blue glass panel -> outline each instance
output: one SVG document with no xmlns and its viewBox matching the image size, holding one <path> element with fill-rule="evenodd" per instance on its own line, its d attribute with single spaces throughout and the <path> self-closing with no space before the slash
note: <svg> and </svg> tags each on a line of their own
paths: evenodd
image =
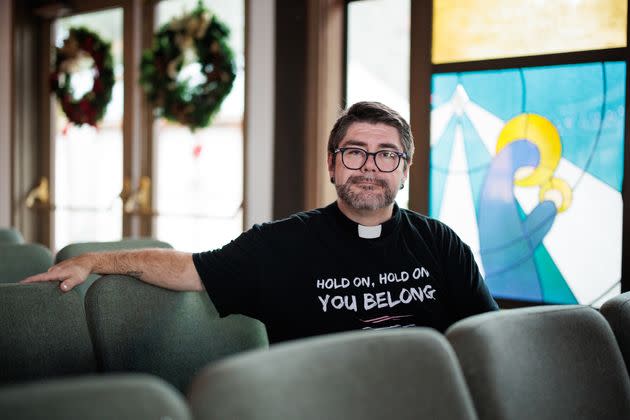
<svg viewBox="0 0 630 420">
<path fill-rule="evenodd" d="M 471 99 L 488 111 L 502 119 L 507 119 L 523 111 L 523 90 L 522 81 L 519 72 L 514 70 L 494 70 L 486 72 L 473 72 L 460 74 L 461 83 Z"/>
<path fill-rule="evenodd" d="M 485 147 L 482 140 L 467 116 L 463 116 L 460 120 L 463 133 L 465 150 L 468 164 L 468 170 L 473 197 L 475 200 L 475 208 L 478 212 L 479 206 L 478 198 L 480 194 L 486 171 L 492 160 L 492 156 Z"/>
<path fill-rule="evenodd" d="M 445 183 L 447 179 L 449 165 L 455 136 L 456 119 L 452 118 L 446 128 L 443 134 L 436 144 L 432 149 L 430 160 L 431 171 L 430 172 L 430 198 L 429 200 L 430 214 L 438 214 L 441 206 Z"/>
<path fill-rule="evenodd" d="M 458 83 L 457 75 L 451 74 L 445 74 L 443 75 L 435 75 L 432 80 L 432 91 L 431 104 L 433 108 L 435 108 L 443 105 L 450 100 L 454 90 Z"/>
<path fill-rule="evenodd" d="M 620 193 L 623 180 L 626 78 L 625 62 L 594 63 L 434 75 L 432 86 L 433 110 L 450 120 L 442 133 L 431 133 L 440 140 L 431 149 L 430 217 L 438 217 L 445 206 L 461 207 L 460 198 L 472 194 L 475 204 L 477 226 L 467 232 L 478 232 L 478 237 L 466 238 L 462 232 L 464 241 L 479 245 L 480 264 L 492 293 L 498 297 L 553 303 L 593 303 L 618 284 L 621 271 L 621 230 L 623 207 Z M 462 182 L 448 183 L 449 177 L 462 177 L 461 168 L 448 168 L 451 150 L 458 126 L 463 136 L 470 192 L 464 195 L 444 188 L 461 188 Z M 471 220 L 470 215 L 460 215 L 464 220 Z M 451 218 L 457 212 L 445 212 Z M 457 220 L 443 220 L 458 225 Z"/>
</svg>

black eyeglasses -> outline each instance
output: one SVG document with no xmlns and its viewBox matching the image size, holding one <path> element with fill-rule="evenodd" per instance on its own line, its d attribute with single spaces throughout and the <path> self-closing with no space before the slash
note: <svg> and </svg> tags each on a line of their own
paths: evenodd
<svg viewBox="0 0 630 420">
<path fill-rule="evenodd" d="M 401 159 L 407 160 L 407 153 L 390 150 L 382 150 L 375 152 L 368 152 L 364 149 L 352 147 L 343 147 L 334 150 L 334 154 L 341 152 L 342 162 L 345 167 L 352 170 L 357 170 L 362 168 L 368 160 L 369 156 L 373 156 L 376 167 L 382 172 L 392 172 L 396 170 L 400 164 Z"/>
</svg>

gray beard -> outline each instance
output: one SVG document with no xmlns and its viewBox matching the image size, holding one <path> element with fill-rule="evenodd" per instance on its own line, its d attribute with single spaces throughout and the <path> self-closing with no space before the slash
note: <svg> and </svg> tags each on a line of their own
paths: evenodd
<svg viewBox="0 0 630 420">
<path fill-rule="evenodd" d="M 343 184 L 339 185 L 335 185 L 338 197 L 353 208 L 360 210 L 374 210 L 384 208 L 390 205 L 394 202 L 397 191 L 395 193 L 385 181 L 366 176 L 360 175 L 351 177 Z M 360 192 L 355 192 L 350 189 L 353 184 L 365 181 L 375 183 L 374 188 L 368 188 L 360 187 Z M 377 185 L 382 187 L 382 191 L 378 192 L 376 188 Z"/>
</svg>

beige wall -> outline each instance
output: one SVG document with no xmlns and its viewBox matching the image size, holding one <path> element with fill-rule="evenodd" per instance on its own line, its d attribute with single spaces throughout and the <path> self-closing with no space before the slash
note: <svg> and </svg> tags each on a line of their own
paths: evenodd
<svg viewBox="0 0 630 420">
<path fill-rule="evenodd" d="M 13 0 L 2 0 L 0 3 L 0 227 L 11 226 L 11 142 L 12 102 L 13 92 L 11 80 L 12 76 L 12 56 Z"/>
<path fill-rule="evenodd" d="M 246 62 L 247 67 L 246 86 L 246 124 L 245 189 L 246 219 L 243 227 L 248 230 L 253 224 L 269 221 L 273 218 L 273 164 L 275 101 L 275 0 L 249 0 L 248 7 Z"/>
</svg>

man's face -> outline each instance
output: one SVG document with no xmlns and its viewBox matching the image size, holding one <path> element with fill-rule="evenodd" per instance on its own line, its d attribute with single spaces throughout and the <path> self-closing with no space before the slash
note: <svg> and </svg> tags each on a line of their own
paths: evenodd
<svg viewBox="0 0 630 420">
<path fill-rule="evenodd" d="M 334 178 L 338 197 L 347 204 L 358 210 L 374 210 L 387 207 L 393 203 L 402 183 L 407 179 L 408 169 L 401 158 L 399 166 L 392 172 L 382 172 L 377 168 L 373 156 L 369 156 L 364 165 L 359 169 L 348 169 L 342 162 L 342 155 L 340 151 L 334 157 L 329 152 L 328 161 L 329 175 Z M 339 148 L 352 147 L 359 148 L 371 153 L 383 150 L 402 152 L 403 149 L 399 134 L 396 128 L 381 123 L 375 124 L 363 122 L 357 122 L 349 126 L 345 136 L 339 144 Z"/>
</svg>

